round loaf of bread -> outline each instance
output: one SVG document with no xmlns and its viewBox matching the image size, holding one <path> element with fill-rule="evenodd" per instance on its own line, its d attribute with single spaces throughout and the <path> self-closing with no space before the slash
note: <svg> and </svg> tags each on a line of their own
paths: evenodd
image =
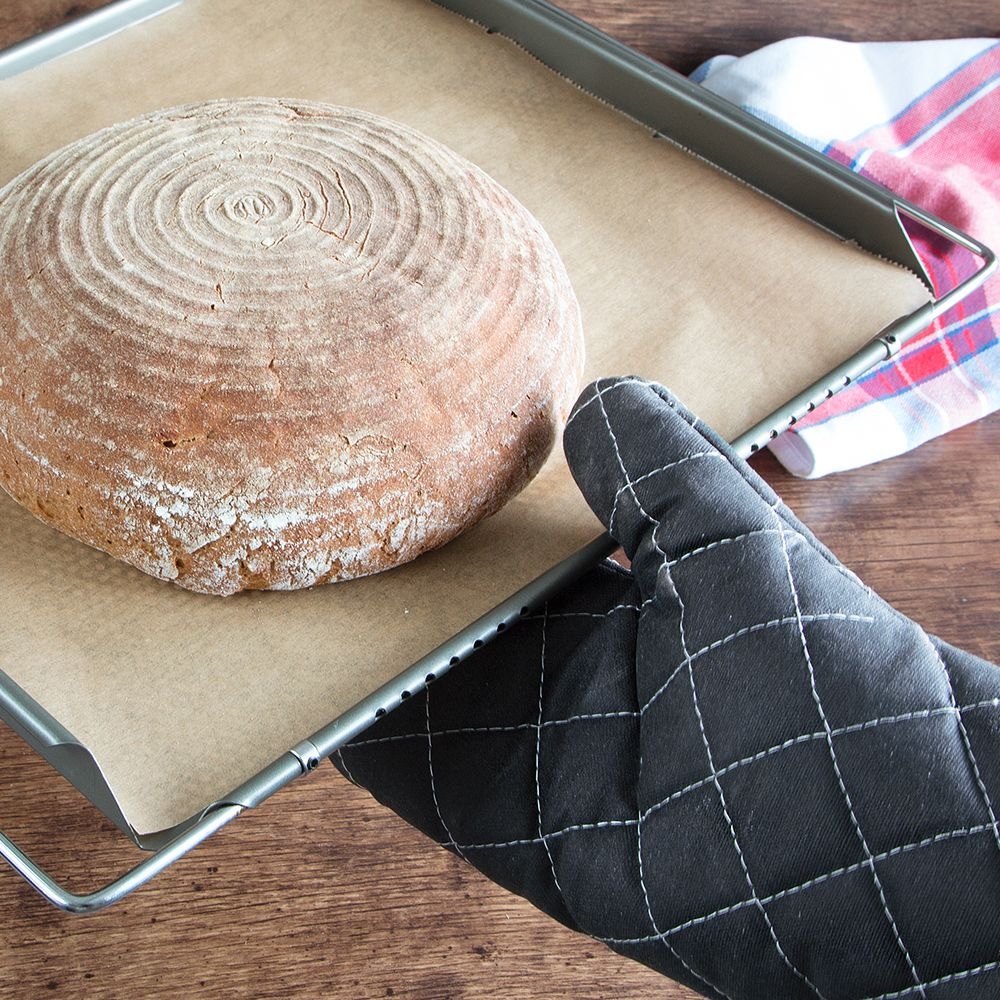
<svg viewBox="0 0 1000 1000">
<path fill-rule="evenodd" d="M 106 129 L 48 156 L 0 192 L 0 485 L 44 521 L 155 576 L 204 593 L 297 588 L 384 571 L 445 542 L 504 504 L 538 472 L 579 389 L 583 350 L 579 310 L 562 262 L 539 224 L 510 194 L 474 165 L 415 130 L 357 110 L 272 99 L 237 99 L 168 109 Z"/>
</svg>

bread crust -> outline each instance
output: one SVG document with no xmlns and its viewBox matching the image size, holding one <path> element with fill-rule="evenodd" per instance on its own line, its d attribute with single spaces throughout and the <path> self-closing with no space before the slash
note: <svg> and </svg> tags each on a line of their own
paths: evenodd
<svg viewBox="0 0 1000 1000">
<path fill-rule="evenodd" d="M 298 101 L 241 98 L 164 110 L 112 127 L 55 152 L 0 190 L 0 484 L 16 501 L 59 529 L 148 573 L 192 590 L 221 595 L 248 589 L 294 589 L 383 571 L 446 542 L 504 504 L 536 475 L 580 387 L 583 347 L 579 309 L 558 254 L 536 220 L 489 176 L 440 144 L 409 128 L 360 111 Z"/>
</svg>

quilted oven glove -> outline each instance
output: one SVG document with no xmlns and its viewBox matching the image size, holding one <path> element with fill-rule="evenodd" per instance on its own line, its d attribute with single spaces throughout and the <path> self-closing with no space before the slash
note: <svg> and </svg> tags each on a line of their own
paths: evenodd
<svg viewBox="0 0 1000 1000">
<path fill-rule="evenodd" d="M 713 998 L 983 998 L 1000 996 L 1000 674 L 996 667 L 928 635 L 870 591 L 826 550 L 731 449 L 659 387 L 634 378 L 601 380 L 584 392 L 566 428 L 565 449 L 581 491 L 632 560 L 631 573 L 608 562 L 342 750 L 341 769 L 391 808 L 496 881 L 567 924 Z"/>
</svg>

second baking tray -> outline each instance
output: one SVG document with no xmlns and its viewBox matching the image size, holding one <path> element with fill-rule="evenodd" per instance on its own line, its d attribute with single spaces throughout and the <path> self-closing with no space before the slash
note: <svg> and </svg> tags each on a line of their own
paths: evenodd
<svg viewBox="0 0 1000 1000">
<path fill-rule="evenodd" d="M 924 302 L 896 268 L 879 269 L 876 283 L 892 287 L 886 301 L 867 282 L 875 262 L 830 240 L 828 232 L 920 274 L 920 267 L 898 218 L 921 213 L 562 12 L 539 0 L 450 0 L 451 15 L 420 0 L 338 4 L 339 17 L 330 18 L 328 5 L 305 5 L 331 32 L 329 55 L 340 45 L 354 72 L 369 75 L 357 102 L 424 127 L 484 164 L 542 217 L 567 260 L 586 264 L 574 277 L 592 319 L 595 311 L 588 281 L 601 281 L 601 267 L 621 288 L 609 287 L 598 307 L 620 309 L 620 351 L 611 313 L 595 373 L 640 369 L 651 353 L 641 337 L 627 341 L 636 313 L 667 303 L 649 329 L 668 337 L 667 323 L 722 303 L 701 329 L 720 341 L 706 351 L 697 338 L 671 356 L 670 371 L 639 370 L 663 381 L 691 385 L 686 399 L 749 453 L 793 420 L 887 355 L 985 277 L 990 265 L 988 250 L 932 219 L 923 220 L 984 259 L 978 275 L 937 302 Z M 38 683 L 30 693 L 16 681 L 20 664 L 6 659 L 0 682 L 0 715 L 139 844 L 159 852 L 122 879 L 84 897 L 65 892 L 2 837 L 0 852 L 58 906 L 82 912 L 102 907 L 133 888 L 249 805 L 254 806 L 464 657 L 609 550 L 609 540 L 601 537 L 584 546 L 592 522 L 579 514 L 562 547 L 572 553 L 501 602 L 483 594 L 484 605 L 473 624 L 447 630 L 435 647 L 386 682 L 357 682 L 355 695 L 325 726 L 300 729 L 289 750 L 185 817 L 160 828 L 134 825 L 92 746 L 95 742 L 65 723 L 56 687 Z M 818 344 L 816 330 L 829 331 L 846 319 L 811 301 L 815 288 L 791 258 L 771 270 L 774 296 L 769 318 L 786 326 L 784 335 L 752 327 L 745 347 L 736 332 L 715 329 L 744 308 L 722 284 L 740 265 L 740 241 L 782 248 L 785 230 L 797 249 L 801 240 L 818 261 L 870 307 L 850 336 Z M 644 228 L 629 235 L 647 258 L 668 249 L 675 256 L 652 262 L 660 284 L 645 294 L 599 252 L 581 250 L 573 240 L 601 236 L 613 247 L 619 231 L 642 221 L 624 211 L 603 220 L 600 210 L 638 198 L 651 206 Z M 248 13 L 237 3 L 208 6 L 189 0 L 184 9 L 140 30 L 135 47 L 174 52 L 186 28 L 172 17 L 237 35 Z M 283 39 L 280 4 L 276 14 L 250 16 L 251 27 L 273 42 L 275 65 L 265 87 L 299 85 L 294 96 L 335 97 L 319 66 L 308 79 L 295 80 L 296 37 Z M 691 218 L 685 245 L 671 246 L 650 232 L 678 208 L 651 185 L 667 158 L 687 180 L 681 187 Z M 252 92 L 262 75 L 222 56 L 201 85 L 212 94 Z M 24 94 L 66 93 L 73 79 L 87 79 L 87 63 L 38 69 L 23 79 Z M 443 52 L 464 57 L 469 86 L 485 88 L 465 103 L 425 64 Z M 538 155 L 540 141 L 552 142 L 553 133 L 582 151 L 593 150 L 604 166 L 591 178 L 588 163 Z M 139 100 L 176 104 L 168 59 L 162 61 Z M 468 551 L 447 572 L 451 574 L 489 570 L 495 554 L 488 543 Z M 128 731 L 128 720 L 145 708 L 125 705 L 109 735 L 125 742 L 125 767 L 142 732 Z M 104 73 L 135 72 L 138 56 L 109 44 Z M 512 76 L 507 86 L 476 82 L 476 64 L 499 61 Z M 525 52 L 633 120 L 625 120 L 544 73 Z M 397 609 L 369 587 L 363 613 L 390 620 Z M 693 291 L 677 256 L 695 257 L 710 273 Z M 107 593 L 158 586 L 117 567 L 99 572 L 125 575 Z M 99 93 L 90 101 L 113 120 L 128 115 Z M 45 528 L 23 522 L 12 545 Z M 142 644 L 118 633 L 110 641 L 129 640 L 128 655 L 141 656 Z M 559 489 L 536 505 L 561 511 Z M 716 394 L 692 400 L 701 382 L 716 384 Z M 575 204 L 551 205 L 564 188 L 578 199 Z M 581 196 L 592 201 L 593 224 L 579 211 Z M 156 671 L 154 649 L 134 669 Z M 741 181 L 738 185 L 706 169 L 702 159 Z M 789 220 L 793 214 L 812 220 L 809 234 Z M 39 673 L 58 679 L 60 663 L 50 661 Z M 206 740 L 207 756 L 223 757 L 227 750 Z M 403 88 L 422 87 L 418 100 L 407 103 Z M 106 611 L 96 607 L 93 620 L 99 633 Z M 47 589 L 45 599 L 79 604 Z M 139 782 L 158 778 L 139 765 Z M 327 665 L 319 658 L 306 666 L 318 673 Z M 544 176 L 546 168 L 567 171 L 563 177 Z M 184 678 L 178 678 L 176 698 L 184 699 Z M 358 45 L 369 46 L 368 59 L 358 57 Z M 608 154 L 601 141 L 621 143 Z M 812 244 L 820 227 L 827 242 Z M 790 210 L 776 213 L 768 198 Z M 54 131 L 71 127 L 57 117 Z M 151 609 L 161 595 L 150 590 Z M 469 121 L 454 121 L 467 108 Z M 545 523 L 558 530 L 563 518 Z"/>
</svg>

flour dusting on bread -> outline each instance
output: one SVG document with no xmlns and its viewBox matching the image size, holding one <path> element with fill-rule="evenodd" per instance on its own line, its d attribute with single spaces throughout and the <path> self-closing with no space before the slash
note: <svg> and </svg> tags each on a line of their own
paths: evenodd
<svg viewBox="0 0 1000 1000">
<path fill-rule="evenodd" d="M 387 570 L 445 542 L 500 507 L 529 481 L 545 460 L 579 387 L 583 350 L 579 310 L 563 265 L 540 225 L 509 193 L 474 165 L 409 127 L 361 111 L 305 102 L 239 98 L 151 113 L 75 142 L 30 168 L 0 194 L 0 486 L 52 525 L 153 575 L 205 593 L 298 588 Z"/>
</svg>

